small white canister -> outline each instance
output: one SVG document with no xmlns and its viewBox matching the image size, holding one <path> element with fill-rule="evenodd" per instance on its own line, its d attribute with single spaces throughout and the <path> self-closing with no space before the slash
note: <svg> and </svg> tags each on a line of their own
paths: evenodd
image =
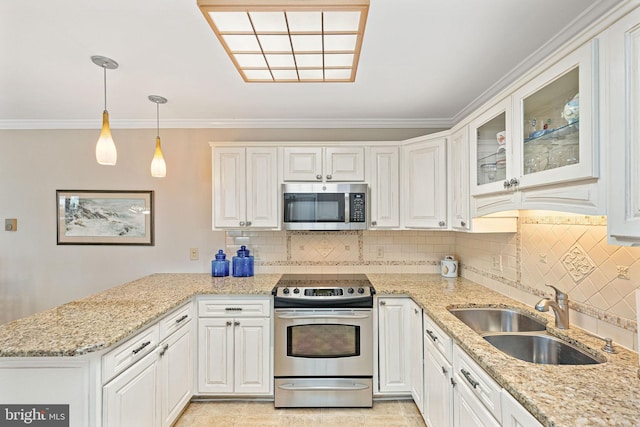
<svg viewBox="0 0 640 427">
<path fill-rule="evenodd" d="M 444 277 L 458 277 L 458 261 L 452 256 L 445 256 L 443 260 L 441 260 L 441 275 Z"/>
</svg>

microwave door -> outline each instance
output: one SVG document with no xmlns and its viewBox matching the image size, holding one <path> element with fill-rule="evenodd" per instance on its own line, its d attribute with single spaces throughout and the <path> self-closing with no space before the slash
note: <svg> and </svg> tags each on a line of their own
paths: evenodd
<svg viewBox="0 0 640 427">
<path fill-rule="evenodd" d="M 288 204 L 288 208 L 289 212 L 288 219 L 291 222 L 316 222 L 315 207 L 315 200 L 297 200 L 295 201 L 290 201 Z"/>
</svg>

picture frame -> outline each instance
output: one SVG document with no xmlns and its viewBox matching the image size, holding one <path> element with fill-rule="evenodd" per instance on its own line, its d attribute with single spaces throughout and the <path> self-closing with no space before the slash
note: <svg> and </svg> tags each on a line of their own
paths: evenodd
<svg viewBox="0 0 640 427">
<path fill-rule="evenodd" d="M 57 245 L 154 245 L 154 191 L 80 190 L 56 190 L 57 234 Z"/>
</svg>

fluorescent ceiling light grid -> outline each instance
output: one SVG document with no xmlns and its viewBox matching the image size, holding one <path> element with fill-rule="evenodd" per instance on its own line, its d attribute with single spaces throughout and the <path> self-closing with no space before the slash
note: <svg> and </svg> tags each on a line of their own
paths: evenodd
<svg viewBox="0 0 640 427">
<path fill-rule="evenodd" d="M 287 0 L 198 0 L 198 5 L 223 47 L 246 82 L 272 82 L 331 81 L 354 82 L 370 0 L 307 0 L 303 1 Z"/>
</svg>

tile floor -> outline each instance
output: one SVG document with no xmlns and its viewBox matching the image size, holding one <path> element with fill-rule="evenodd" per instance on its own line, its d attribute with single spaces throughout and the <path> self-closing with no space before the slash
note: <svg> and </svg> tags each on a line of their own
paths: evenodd
<svg viewBox="0 0 640 427">
<path fill-rule="evenodd" d="M 390 400 L 388 401 L 375 401 L 372 409 L 366 408 L 288 408 L 275 409 L 272 402 L 240 401 L 191 402 L 173 427 L 198 427 L 255 426 L 328 427 L 382 426 L 389 427 L 426 427 L 419 411 L 412 400 Z"/>
</svg>

